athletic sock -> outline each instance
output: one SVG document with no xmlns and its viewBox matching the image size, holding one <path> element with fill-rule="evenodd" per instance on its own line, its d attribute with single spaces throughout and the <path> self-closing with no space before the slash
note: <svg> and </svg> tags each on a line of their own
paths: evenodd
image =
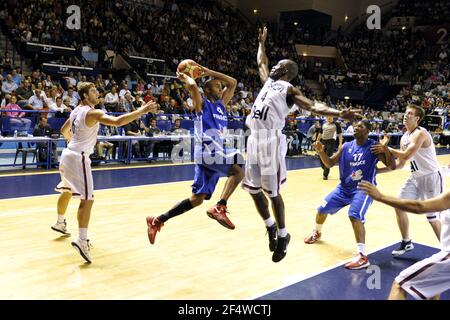
<svg viewBox="0 0 450 320">
<path fill-rule="evenodd" d="M 278 236 L 282 238 L 286 237 L 287 235 L 287 229 L 285 228 L 281 228 L 283 229 L 278 229 Z"/>
<path fill-rule="evenodd" d="M 317 232 L 321 232 L 323 225 L 324 224 L 319 224 L 315 223 L 314 230 L 319 231 Z"/>
<path fill-rule="evenodd" d="M 363 243 L 357 243 L 357 251 L 365 256 L 366 255 L 365 252 L 365 244 Z"/>
<path fill-rule="evenodd" d="M 167 212 L 159 216 L 158 219 L 159 221 L 164 223 L 165 222 L 171 218 L 182 214 L 192 209 L 193 207 L 189 199 L 185 199 L 176 205 L 171 209 Z"/>
<path fill-rule="evenodd" d="M 88 228 L 79 228 L 79 239 L 85 241 L 87 240 L 87 232 Z"/>
<path fill-rule="evenodd" d="M 227 200 L 222 199 L 216 203 L 219 205 L 227 206 Z"/>
<path fill-rule="evenodd" d="M 264 220 L 264 224 L 265 222 L 266 227 L 270 227 L 274 225 L 275 222 L 272 217 L 267 218 L 269 219 Z"/>
<path fill-rule="evenodd" d="M 63 223 L 65 219 L 65 216 L 63 215 L 59 215 L 58 213 L 57 219 L 57 223 Z"/>
</svg>

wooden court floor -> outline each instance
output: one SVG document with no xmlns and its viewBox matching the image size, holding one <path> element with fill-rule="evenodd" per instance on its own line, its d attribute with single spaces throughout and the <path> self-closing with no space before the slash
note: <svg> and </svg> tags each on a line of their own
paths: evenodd
<svg viewBox="0 0 450 320">
<path fill-rule="evenodd" d="M 248 194 L 239 188 L 229 202 L 230 217 L 236 226 L 236 230 L 228 230 L 206 216 L 205 211 L 217 200 L 219 193 L 201 207 L 169 221 L 157 236 L 155 245 L 150 245 L 147 239 L 145 217 L 149 215 L 159 215 L 190 194 L 190 182 L 179 182 L 97 191 L 88 236 L 94 246 L 91 250 L 92 265 L 84 264 L 81 258 L 70 245 L 71 238 L 60 237 L 49 228 L 56 220 L 55 207 L 57 195 L 0 200 L 0 299 L 252 299 L 272 290 L 321 272 L 351 259 L 355 253 L 355 242 L 346 209 L 328 219 L 323 229 L 322 242 L 312 245 L 303 244 L 303 239 L 312 229 L 316 209 L 323 199 L 338 183 L 338 169 L 333 167 L 329 181 L 322 181 L 320 168 L 289 171 L 287 185 L 283 191 L 287 215 L 287 228 L 292 237 L 287 256 L 282 262 L 275 264 L 271 260 L 264 224 L 258 215 Z M 400 237 L 393 209 L 375 202 L 366 214 L 367 248 L 369 253 L 398 241 Z M 424 216 L 410 215 L 410 231 L 413 241 L 435 246 L 439 244 Z M 407 170 L 378 175 L 378 184 L 383 192 L 396 195 L 408 174 Z M 67 217 L 69 230 L 77 236 L 76 214 L 77 202 L 74 198 L 69 207 Z M 450 155 L 439 156 L 440 163 L 446 166 L 450 163 Z M 219 182 L 218 191 L 223 188 L 224 179 Z M 450 177 L 446 175 L 447 191 L 450 184 Z"/>
</svg>

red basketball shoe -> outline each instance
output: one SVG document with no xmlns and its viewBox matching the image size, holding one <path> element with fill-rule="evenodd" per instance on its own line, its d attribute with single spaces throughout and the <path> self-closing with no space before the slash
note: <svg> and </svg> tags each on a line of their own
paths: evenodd
<svg viewBox="0 0 450 320">
<path fill-rule="evenodd" d="M 345 268 L 353 270 L 364 269 L 362 268 L 366 268 L 371 265 L 370 264 L 368 257 L 364 255 L 361 253 L 359 253 L 354 259 L 346 264 L 345 263 Z"/>
<path fill-rule="evenodd" d="M 304 239 L 304 242 L 307 244 L 312 244 L 318 241 L 321 237 L 321 233 L 316 230 L 312 230 L 314 231 L 308 236 Z"/>
<path fill-rule="evenodd" d="M 164 223 L 160 222 L 158 218 L 149 216 L 149 217 L 146 218 L 148 229 L 148 237 L 151 244 L 154 244 L 156 235 L 157 232 L 160 231 L 162 226 L 164 226 Z"/>
<path fill-rule="evenodd" d="M 211 208 L 207 211 L 207 215 L 211 218 L 216 220 L 223 226 L 229 229 L 235 229 L 235 228 L 234 224 L 230 221 L 226 214 L 227 212 L 227 207 L 223 205 L 217 204 Z"/>
</svg>

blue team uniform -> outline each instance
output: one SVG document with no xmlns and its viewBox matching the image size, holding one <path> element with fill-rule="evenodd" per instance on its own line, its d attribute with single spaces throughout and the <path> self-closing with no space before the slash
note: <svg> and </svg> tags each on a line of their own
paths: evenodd
<svg viewBox="0 0 450 320">
<path fill-rule="evenodd" d="M 225 140 L 224 135 L 227 128 L 227 114 L 226 109 L 220 100 L 213 102 L 203 96 L 203 110 L 196 114 L 194 121 L 194 127 L 195 145 L 194 150 L 195 172 L 194 182 L 192 186 L 192 192 L 195 194 L 206 194 L 206 200 L 210 199 L 221 176 L 228 176 L 230 170 L 233 164 L 243 164 L 242 156 L 235 149 L 225 149 L 224 144 Z"/>
<path fill-rule="evenodd" d="M 339 160 L 340 182 L 336 189 L 331 192 L 325 199 L 323 204 L 318 208 L 318 212 L 322 214 L 334 214 L 342 208 L 350 204 L 348 215 L 365 223 L 365 215 L 369 207 L 374 200 L 356 187 L 361 180 L 369 181 L 375 185 L 376 165 L 378 161 L 378 157 L 371 152 L 370 147 L 377 142 L 369 138 L 363 146 L 358 146 L 355 140 L 345 143 Z"/>
</svg>

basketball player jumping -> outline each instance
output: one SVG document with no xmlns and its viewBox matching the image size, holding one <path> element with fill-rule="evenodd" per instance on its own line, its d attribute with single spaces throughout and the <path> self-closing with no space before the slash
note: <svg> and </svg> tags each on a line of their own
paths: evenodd
<svg viewBox="0 0 450 320">
<path fill-rule="evenodd" d="M 269 64 L 265 49 L 265 43 L 267 35 L 267 30 L 265 26 L 259 33 L 259 44 L 257 57 L 260 79 L 264 85 L 257 98 L 250 114 L 246 120 L 246 124 L 251 130 L 247 145 L 247 157 L 245 169 L 245 175 L 242 187 L 251 194 L 257 210 L 264 221 L 269 235 L 269 249 L 273 252 L 272 261 L 279 262 L 285 257 L 287 246 L 290 240 L 290 236 L 286 230 L 285 221 L 284 203 L 280 193 L 280 188 L 286 181 L 286 165 L 285 160 L 286 150 L 286 137 L 281 132 L 285 124 L 285 119 L 294 103 L 301 108 L 320 115 L 339 117 L 351 120 L 360 115 L 353 111 L 348 109 L 341 111 L 330 108 L 323 104 L 309 100 L 296 88 L 288 83 L 298 75 L 298 65 L 293 61 L 288 59 L 279 61 L 269 73 Z M 271 218 L 268 207 L 268 201 L 262 191 L 266 192 L 271 201 L 276 222 Z"/>
<path fill-rule="evenodd" d="M 390 300 L 405 300 L 407 292 L 416 299 L 438 299 L 440 294 L 445 291 L 450 289 L 450 192 L 443 193 L 434 198 L 423 201 L 421 200 L 413 200 L 401 199 L 381 194 L 375 186 L 363 180 L 358 186 L 362 190 L 376 200 L 391 206 L 402 212 L 424 213 L 431 212 L 441 212 L 441 226 L 440 241 L 441 251 L 429 257 L 414 264 L 401 272 L 394 280 L 389 297 Z"/>
<path fill-rule="evenodd" d="M 200 66 L 203 72 L 201 76 L 209 76 L 213 79 L 207 81 L 204 86 L 205 96 L 202 96 L 195 80 L 184 73 L 178 73 L 178 78 L 184 82 L 193 100 L 196 116 L 194 123 L 195 137 L 194 157 L 195 161 L 195 175 L 190 198 L 185 199 L 163 214 L 158 217 L 147 216 L 148 234 L 150 243 L 154 245 L 156 234 L 167 220 L 184 213 L 202 204 L 204 200 L 210 199 L 221 176 L 228 176 L 219 202 L 207 211 L 207 215 L 211 218 L 217 220 L 220 224 L 229 229 L 235 229 L 234 225 L 227 216 L 227 201 L 242 180 L 244 173 L 241 167 L 243 163 L 243 158 L 237 151 L 224 148 L 224 137 L 227 127 L 227 112 L 225 107 L 233 96 L 237 82 L 234 78 L 218 72 Z M 224 82 L 225 88 L 221 87 Z"/>
<path fill-rule="evenodd" d="M 58 219 L 52 229 L 65 235 L 71 235 L 67 231 L 67 226 L 64 218 L 69 202 L 72 197 L 80 198 L 80 203 L 78 211 L 79 237 L 70 243 L 88 263 L 92 263 L 89 253 L 89 245 L 87 237 L 87 231 L 94 199 L 94 188 L 89 155 L 93 153 L 97 138 L 100 123 L 109 126 L 123 126 L 149 112 L 155 112 L 157 104 L 150 101 L 135 111 L 118 117 L 109 116 L 102 111 L 94 108 L 99 102 L 99 94 L 94 84 L 89 82 L 83 82 L 78 85 L 78 92 L 81 98 L 81 104 L 72 111 L 69 118 L 61 128 L 61 132 L 69 142 L 67 148 L 63 150 L 59 169 L 62 180 L 54 190 L 61 192 L 57 204 Z"/>
<path fill-rule="evenodd" d="M 387 151 L 397 158 L 396 169 L 403 168 L 407 160 L 410 160 L 411 175 L 406 181 L 400 192 L 400 198 L 414 200 L 423 200 L 435 197 L 442 193 L 444 188 L 444 183 L 437 158 L 435 148 L 432 137 L 428 131 L 418 125 L 424 117 L 425 113 L 421 107 L 414 105 L 409 105 L 406 109 L 403 120 L 404 125 L 408 129 L 401 139 L 401 151 L 390 147 L 385 144 L 374 145 L 372 148 L 375 153 L 384 153 Z M 397 222 L 402 236 L 402 240 L 398 248 L 391 253 L 395 256 L 399 256 L 414 248 L 413 244 L 409 236 L 409 222 L 407 214 L 401 209 L 396 208 Z M 432 227 L 435 234 L 439 240 L 440 232 L 440 227 L 439 212 L 426 213 L 428 221 Z M 390 169 L 384 168 L 378 172 L 384 172 Z"/>
</svg>

